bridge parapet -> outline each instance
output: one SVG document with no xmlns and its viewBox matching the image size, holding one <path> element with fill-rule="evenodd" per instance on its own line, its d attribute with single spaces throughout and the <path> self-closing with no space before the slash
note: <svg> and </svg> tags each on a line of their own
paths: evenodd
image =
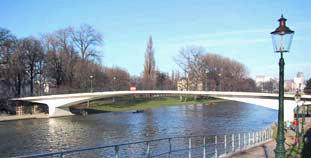
<svg viewBox="0 0 311 158">
<path fill-rule="evenodd" d="M 262 106 L 273 109 L 278 109 L 278 94 L 266 93 L 240 92 L 233 92 L 211 91 L 185 91 L 163 90 L 141 90 L 137 91 L 115 91 L 101 92 L 85 93 L 67 94 L 44 96 L 29 97 L 19 98 L 13 98 L 12 100 L 28 101 L 31 102 L 47 104 L 49 108 L 49 116 L 60 116 L 72 114 L 69 111 L 69 106 L 90 100 L 105 98 L 107 98 L 115 96 L 119 96 L 135 94 L 164 94 L 187 95 L 199 95 L 208 96 L 230 100 L 243 102 Z M 293 120 L 294 115 L 293 110 L 296 106 L 297 103 L 294 100 L 294 94 L 285 94 L 285 99 L 284 103 L 285 107 L 285 120 Z M 305 103 L 311 104 L 311 95 L 303 95 L 301 100 L 307 102 Z"/>
</svg>

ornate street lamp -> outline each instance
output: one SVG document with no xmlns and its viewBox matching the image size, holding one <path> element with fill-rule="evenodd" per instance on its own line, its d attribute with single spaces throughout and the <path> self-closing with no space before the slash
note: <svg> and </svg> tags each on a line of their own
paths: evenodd
<svg viewBox="0 0 311 158">
<path fill-rule="evenodd" d="M 289 52 L 290 47 L 294 32 L 287 27 L 286 26 L 286 20 L 282 15 L 280 19 L 278 20 L 279 22 L 279 27 L 274 30 L 276 31 L 271 32 L 274 49 L 276 53 L 280 53 L 281 57 L 279 61 L 279 101 L 278 120 L 277 139 L 277 143 L 275 151 L 276 155 L 276 158 L 285 158 L 285 148 L 284 143 L 285 139 L 284 134 L 284 67 L 285 63 L 283 57 L 283 53 L 285 52 Z"/>
</svg>

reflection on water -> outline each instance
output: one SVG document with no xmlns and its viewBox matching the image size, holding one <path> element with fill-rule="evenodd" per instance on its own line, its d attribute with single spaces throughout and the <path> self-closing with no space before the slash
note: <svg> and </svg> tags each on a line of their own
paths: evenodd
<svg viewBox="0 0 311 158">
<path fill-rule="evenodd" d="M 277 117 L 277 111 L 249 104 L 229 101 L 210 106 L 205 105 L 177 106 L 160 108 L 147 110 L 143 113 L 138 113 L 134 114 L 129 112 L 111 113 L 107 113 L 85 116 L 74 116 L 58 118 L 0 122 L 0 149 L 1 157 L 23 155 L 74 148 L 79 148 L 85 146 L 106 145 L 111 144 L 154 139 L 174 136 L 193 135 L 198 135 L 203 134 L 207 135 L 258 130 L 267 126 L 274 122 Z"/>
</svg>

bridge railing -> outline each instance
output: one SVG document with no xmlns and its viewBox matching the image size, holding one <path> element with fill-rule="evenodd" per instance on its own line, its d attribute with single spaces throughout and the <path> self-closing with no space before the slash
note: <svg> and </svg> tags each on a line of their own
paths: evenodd
<svg viewBox="0 0 311 158">
<path fill-rule="evenodd" d="M 73 157 L 99 157 L 116 158 L 131 157 L 139 158 L 137 157 L 148 158 L 160 158 L 165 157 L 172 158 L 183 157 L 194 158 L 198 157 L 205 158 L 209 158 L 226 157 L 233 154 L 244 151 L 255 146 L 265 143 L 271 140 L 273 135 L 273 130 L 272 126 L 270 127 L 256 132 L 242 133 L 238 133 L 226 135 L 190 136 L 175 137 L 158 139 L 128 143 L 111 145 L 105 146 L 100 146 L 83 148 L 72 150 L 67 150 L 63 151 L 46 153 L 24 156 L 20 156 L 16 158 L 26 158 L 49 157 L 58 157 L 62 158 Z"/>
</svg>

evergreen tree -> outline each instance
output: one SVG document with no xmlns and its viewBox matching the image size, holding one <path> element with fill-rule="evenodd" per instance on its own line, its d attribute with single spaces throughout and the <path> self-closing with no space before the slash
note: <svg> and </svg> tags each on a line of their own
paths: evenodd
<svg viewBox="0 0 311 158">
<path fill-rule="evenodd" d="M 147 90 L 151 90 L 155 88 L 155 64 L 154 53 L 152 37 L 150 36 L 148 41 L 146 50 L 145 55 L 144 71 L 143 74 L 143 89 Z"/>
<path fill-rule="evenodd" d="M 311 94 L 311 77 L 307 82 L 306 87 L 304 89 L 304 93 L 309 94 Z"/>
</svg>

